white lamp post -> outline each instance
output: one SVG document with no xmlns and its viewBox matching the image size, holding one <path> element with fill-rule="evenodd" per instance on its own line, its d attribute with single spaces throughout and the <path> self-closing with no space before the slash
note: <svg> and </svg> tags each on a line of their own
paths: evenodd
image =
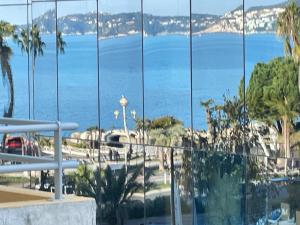
<svg viewBox="0 0 300 225">
<path fill-rule="evenodd" d="M 122 110 L 124 130 L 126 134 L 128 141 L 129 145 L 131 145 L 131 141 L 130 136 L 127 125 L 126 110 L 126 106 L 127 108 L 128 103 L 127 99 L 126 99 L 123 94 L 119 102 L 122 108 Z M 125 153 L 124 158 L 125 156 L 125 161 L 126 173 L 127 171 L 127 151 L 125 148 Z M 118 119 L 119 113 L 118 109 L 117 111 L 116 109 L 114 112 L 115 119 Z M 131 113 L 132 116 L 135 120 L 136 114 L 135 110 L 132 110 Z"/>
</svg>

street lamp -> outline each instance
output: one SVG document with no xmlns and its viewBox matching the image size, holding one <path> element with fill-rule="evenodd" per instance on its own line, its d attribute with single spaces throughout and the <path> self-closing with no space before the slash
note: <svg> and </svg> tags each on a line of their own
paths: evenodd
<svg viewBox="0 0 300 225">
<path fill-rule="evenodd" d="M 137 111 L 133 110 L 132 109 L 131 114 L 134 120 L 136 119 L 136 112 Z"/>
<path fill-rule="evenodd" d="M 124 129 L 126 135 L 128 140 L 129 145 L 131 146 L 131 141 L 130 136 L 127 125 L 126 110 L 127 104 L 128 106 L 128 101 L 125 97 L 123 94 L 119 102 L 122 108 L 123 121 Z M 127 151 L 125 148 L 125 162 L 126 172 L 127 170 Z M 119 114 L 120 114 L 118 110 L 115 110 L 114 113 L 115 119 L 118 119 Z M 136 111 L 134 110 L 131 111 L 131 115 L 135 120 L 136 116 Z"/>
<path fill-rule="evenodd" d="M 115 119 L 118 119 L 119 113 L 118 109 L 117 111 L 116 109 L 114 112 Z"/>
</svg>

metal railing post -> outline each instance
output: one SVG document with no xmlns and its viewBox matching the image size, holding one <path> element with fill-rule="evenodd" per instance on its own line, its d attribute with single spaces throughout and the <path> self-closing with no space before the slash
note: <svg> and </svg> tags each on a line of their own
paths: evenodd
<svg viewBox="0 0 300 225">
<path fill-rule="evenodd" d="M 55 153 L 54 158 L 57 164 L 58 164 L 58 168 L 55 171 L 54 177 L 55 185 L 55 199 L 58 200 L 63 198 L 62 189 L 62 179 L 63 175 L 62 162 L 63 158 L 62 157 L 62 148 L 61 150 L 62 142 L 62 136 L 61 123 L 59 122 L 57 122 L 57 126 L 58 126 L 56 131 L 54 131 L 55 150 Z"/>
<path fill-rule="evenodd" d="M 62 180 L 63 176 L 63 168 L 75 168 L 79 165 L 78 161 L 71 160 L 65 161 L 63 160 L 62 149 L 62 130 L 72 130 L 78 128 L 78 124 L 74 123 L 60 123 L 59 121 L 55 122 L 22 120 L 14 119 L 0 118 L 0 124 L 4 124 L 7 126 L 0 126 L 0 133 L 20 133 L 24 132 L 27 133 L 31 132 L 44 131 L 54 131 L 55 150 L 54 155 L 54 160 L 48 158 L 42 157 L 36 157 L 30 156 L 11 154 L 0 153 L 0 159 L 21 162 L 25 162 L 25 164 L 11 165 L 0 165 L 0 173 L 6 173 L 19 172 L 31 170 L 35 171 L 46 170 L 54 170 L 55 192 L 55 199 L 59 200 L 63 198 L 63 184 Z"/>
</svg>

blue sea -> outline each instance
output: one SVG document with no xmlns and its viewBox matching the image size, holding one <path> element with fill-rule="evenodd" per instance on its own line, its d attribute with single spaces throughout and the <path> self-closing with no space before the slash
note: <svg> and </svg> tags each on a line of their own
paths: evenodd
<svg viewBox="0 0 300 225">
<path fill-rule="evenodd" d="M 66 43 L 65 54 L 60 54 L 58 58 L 58 80 L 56 74 L 55 35 L 46 35 L 42 37 L 46 45 L 44 55 L 37 58 L 35 68 L 34 79 L 35 119 L 57 120 L 57 111 L 59 111 L 59 120 L 78 122 L 81 130 L 98 124 L 98 99 L 100 106 L 100 124 L 103 129 L 122 128 L 121 118 L 115 119 L 113 114 L 114 110 L 122 110 L 118 101 L 123 94 L 129 101 L 127 109 L 129 127 L 134 128 L 134 121 L 130 115 L 130 111 L 135 110 L 137 117 L 141 117 L 144 103 L 145 117 L 150 119 L 165 115 L 172 115 L 184 122 L 185 127 L 190 127 L 192 120 L 196 129 L 202 129 L 206 128 L 204 111 L 199 102 L 212 98 L 218 103 L 222 103 L 223 95 L 232 96 L 237 94 L 239 84 L 243 74 L 243 40 L 241 35 L 235 34 L 206 34 L 193 37 L 193 51 L 192 72 L 190 68 L 189 36 L 175 35 L 148 37 L 144 38 L 144 80 L 142 76 L 142 59 L 141 36 L 133 36 L 99 40 L 99 96 L 98 98 L 97 48 L 96 35 L 74 36 L 64 36 Z M 10 58 L 14 80 L 15 98 L 14 118 L 29 118 L 29 87 L 30 86 L 31 106 L 33 96 L 32 85 L 32 59 L 28 58 L 30 62 L 29 68 L 27 55 L 22 53 L 17 45 L 8 40 L 8 44 L 12 47 L 14 55 Z M 266 62 L 275 57 L 282 56 L 284 52 L 281 39 L 272 34 L 256 34 L 246 36 L 246 65 L 246 82 L 248 82 L 254 66 L 257 62 Z M 7 107 L 8 86 L 3 82 L 4 86 L 0 86 L 0 111 Z M 57 96 L 57 83 L 58 85 L 58 93 L 59 109 L 56 108 Z M 28 68 L 30 72 L 30 83 L 28 87 Z M 191 111 L 193 111 L 193 121 L 191 117 Z M 191 106 L 191 92 L 193 97 Z"/>
</svg>

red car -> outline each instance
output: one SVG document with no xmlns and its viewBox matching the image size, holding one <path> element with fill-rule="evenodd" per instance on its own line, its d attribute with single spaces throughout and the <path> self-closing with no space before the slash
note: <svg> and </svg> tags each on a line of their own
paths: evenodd
<svg viewBox="0 0 300 225">
<path fill-rule="evenodd" d="M 25 149 L 24 139 L 21 137 L 8 137 L 5 141 L 5 151 L 8 153 L 13 154 L 26 155 L 27 153 Z"/>
</svg>

